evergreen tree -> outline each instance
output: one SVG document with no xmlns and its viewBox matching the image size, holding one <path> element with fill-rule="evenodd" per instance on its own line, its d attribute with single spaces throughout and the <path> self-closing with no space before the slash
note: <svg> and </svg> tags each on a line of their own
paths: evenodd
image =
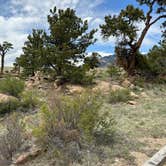
<svg viewBox="0 0 166 166">
<path fill-rule="evenodd" d="M 10 43 L 5 41 L 5 43 L 4 41 L 1 45 L 0 43 L 0 49 L 1 63 L 1 73 L 2 75 L 4 70 L 5 56 L 10 49 L 13 49 L 13 45 Z"/>
<path fill-rule="evenodd" d="M 51 68 L 55 70 L 57 76 L 61 76 L 66 80 L 71 79 L 71 71 L 79 69 L 77 68 L 75 64 L 76 63 L 84 59 L 86 55 L 86 51 L 88 47 L 89 46 L 95 42 L 94 35 L 96 31 L 97 30 L 92 30 L 89 32 L 87 32 L 88 28 L 88 24 L 87 21 L 82 21 L 82 19 L 76 16 L 75 11 L 69 8 L 65 10 L 59 10 L 57 11 L 56 7 L 52 10 L 50 10 L 50 14 L 48 17 L 48 21 L 49 25 L 50 35 L 47 35 L 46 39 L 46 43 L 47 55 L 46 53 L 47 59 L 47 63 Z"/>
<path fill-rule="evenodd" d="M 18 58 L 16 63 L 23 68 L 23 70 L 24 74 L 30 76 L 28 75 L 34 76 L 36 70 L 41 70 L 42 67 L 44 62 L 43 61 L 44 47 L 44 38 L 45 34 L 43 30 L 33 30 L 32 35 L 29 35 L 27 39 L 28 39 L 25 43 L 23 49 L 23 54 Z"/>
<path fill-rule="evenodd" d="M 101 25 L 102 34 L 104 38 L 108 38 L 111 36 L 117 37 L 117 40 L 116 53 L 122 61 L 122 63 L 121 63 L 131 76 L 133 74 L 136 67 L 136 59 L 139 54 L 139 50 L 146 35 L 151 26 L 160 20 L 164 18 L 166 18 L 166 1 L 164 0 L 137 0 L 137 2 L 141 5 L 146 5 L 148 9 L 146 13 L 142 10 L 139 8 L 135 8 L 134 6 L 130 5 L 127 6 L 126 9 L 122 10 L 121 11 L 119 15 L 107 16 L 105 18 L 105 24 Z M 139 36 L 139 30 L 138 23 L 140 23 L 143 22 L 144 24 L 143 30 L 141 32 Z"/>
</svg>

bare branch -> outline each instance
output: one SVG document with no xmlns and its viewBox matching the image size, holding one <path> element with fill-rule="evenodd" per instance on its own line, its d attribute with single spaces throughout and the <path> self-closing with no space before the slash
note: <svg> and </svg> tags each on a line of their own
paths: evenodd
<svg viewBox="0 0 166 166">
<path fill-rule="evenodd" d="M 158 21 L 163 18 L 166 18 L 166 15 L 162 15 L 158 17 L 154 20 L 154 21 L 150 23 L 150 26 L 154 24 Z"/>
</svg>

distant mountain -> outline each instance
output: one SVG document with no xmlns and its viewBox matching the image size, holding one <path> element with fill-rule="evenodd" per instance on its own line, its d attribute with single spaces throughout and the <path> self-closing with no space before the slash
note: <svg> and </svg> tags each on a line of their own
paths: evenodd
<svg viewBox="0 0 166 166">
<path fill-rule="evenodd" d="M 115 61 L 115 55 L 110 55 L 108 56 L 104 56 L 100 58 L 100 67 L 106 67 L 110 64 L 113 64 Z"/>
</svg>

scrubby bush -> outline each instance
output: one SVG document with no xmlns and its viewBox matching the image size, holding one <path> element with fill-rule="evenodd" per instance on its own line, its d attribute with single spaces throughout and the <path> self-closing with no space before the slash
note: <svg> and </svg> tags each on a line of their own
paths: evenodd
<svg viewBox="0 0 166 166">
<path fill-rule="evenodd" d="M 120 76 L 120 71 L 119 67 L 118 67 L 114 65 L 109 65 L 107 69 L 108 74 L 112 77 L 116 77 Z"/>
<path fill-rule="evenodd" d="M 0 113 L 1 115 L 4 114 L 17 110 L 20 106 L 20 102 L 18 100 L 14 99 L 4 102 L 1 102 L 0 105 Z"/>
<path fill-rule="evenodd" d="M 23 91 L 25 86 L 23 81 L 20 80 L 16 78 L 8 77 L 6 78 L 5 78 L 0 81 L 0 92 L 5 94 L 10 95 L 17 97 L 19 97 L 19 94 Z"/>
<path fill-rule="evenodd" d="M 130 91 L 127 89 L 118 89 L 120 90 L 113 91 L 111 90 L 109 97 L 109 102 L 112 103 L 125 102 L 131 99 Z"/>
<path fill-rule="evenodd" d="M 99 117 L 99 120 L 94 129 L 94 133 L 95 139 L 98 144 L 102 144 L 106 145 L 109 144 L 113 144 L 115 138 L 116 128 L 116 123 L 111 113 L 112 112 L 105 111 L 107 112 L 103 112 Z"/>
<path fill-rule="evenodd" d="M 24 109 L 32 109 L 38 106 L 40 102 L 39 101 L 38 97 L 37 96 L 37 92 L 33 90 L 29 90 L 31 91 L 25 91 L 20 95 L 21 101 L 21 107 Z"/>
<path fill-rule="evenodd" d="M 14 153 L 18 150 L 22 143 L 23 139 L 23 128 L 20 122 L 20 116 L 18 114 L 14 113 L 9 117 L 8 118 L 6 122 L 6 130 L 0 136 L 0 157 L 4 160 L 11 161 Z"/>
<path fill-rule="evenodd" d="M 85 93 L 85 94 L 73 96 L 60 96 L 60 97 L 53 95 L 49 99 L 48 105 L 44 105 L 41 110 L 41 116 L 42 120 L 38 127 L 34 130 L 34 134 L 38 139 L 39 143 L 43 145 L 46 148 L 50 148 L 55 150 L 62 155 L 67 156 L 73 161 L 78 161 L 81 157 L 80 148 L 83 142 L 88 144 L 94 142 L 98 137 L 105 136 L 110 140 L 111 140 L 113 132 L 114 128 L 112 119 L 107 122 L 104 121 L 106 114 L 100 114 L 100 108 L 102 103 L 98 95 L 93 95 L 89 93 Z M 101 125 L 104 130 L 103 132 L 99 128 Z"/>
</svg>

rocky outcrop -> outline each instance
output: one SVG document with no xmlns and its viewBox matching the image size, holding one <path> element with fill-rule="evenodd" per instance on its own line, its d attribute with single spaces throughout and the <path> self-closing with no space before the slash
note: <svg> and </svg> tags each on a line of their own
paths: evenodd
<svg viewBox="0 0 166 166">
<path fill-rule="evenodd" d="M 16 97 L 11 96 L 0 93 L 0 103 L 5 103 L 9 101 L 18 100 Z"/>
</svg>

